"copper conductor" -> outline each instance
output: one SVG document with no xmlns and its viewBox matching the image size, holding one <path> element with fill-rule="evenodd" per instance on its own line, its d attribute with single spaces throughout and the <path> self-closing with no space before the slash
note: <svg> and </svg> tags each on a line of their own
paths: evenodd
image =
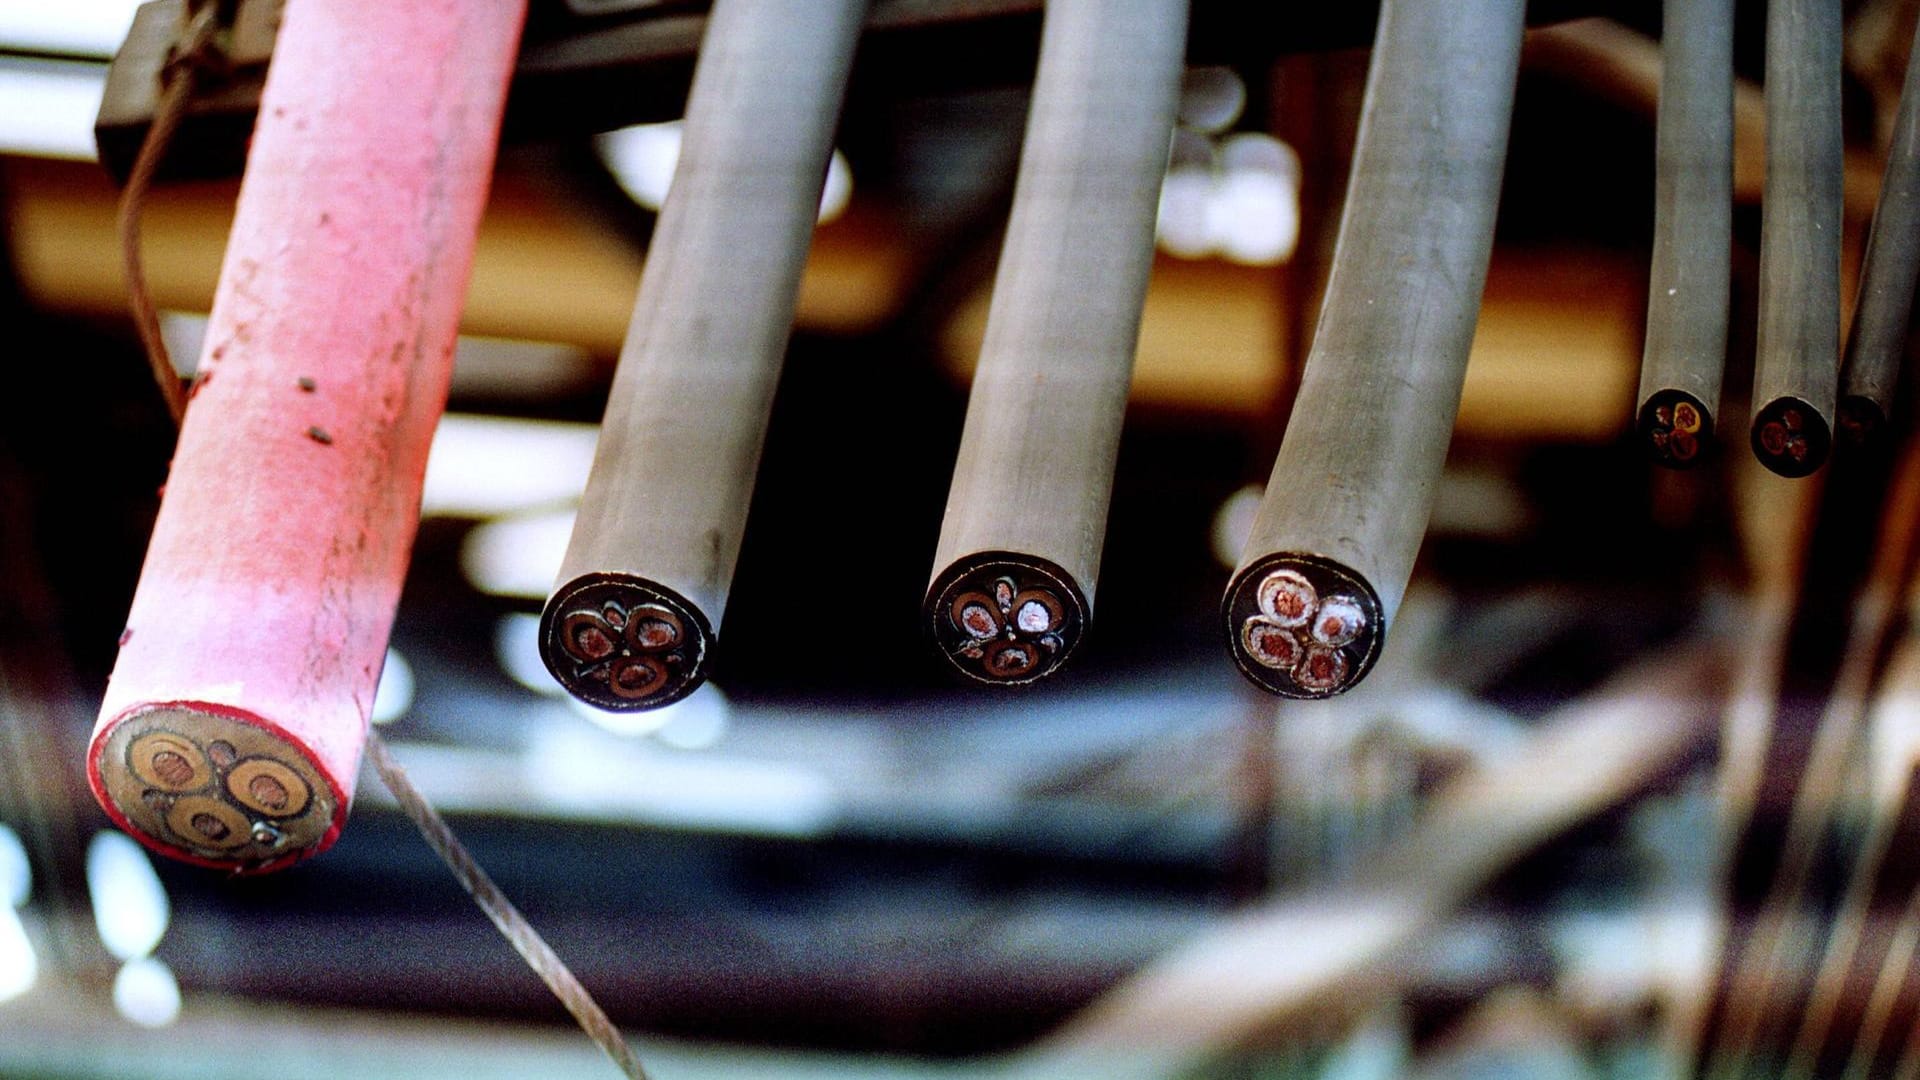
<svg viewBox="0 0 1920 1080">
<path fill-rule="evenodd" d="M 255 777 L 248 785 L 248 791 L 253 801 L 274 810 L 283 810 L 289 801 L 289 794 L 284 786 L 272 777 L 263 774 Z"/>
<path fill-rule="evenodd" d="M 1001 628 L 1000 618 L 994 600 L 982 593 L 975 592 L 963 594 L 956 598 L 951 608 L 953 622 L 970 637 L 979 640 L 987 640 L 998 636 Z"/>
<path fill-rule="evenodd" d="M 1248 654 L 1256 661 L 1270 668 L 1290 672 L 1300 660 L 1303 650 L 1294 634 L 1287 629 L 1266 621 L 1250 619 L 1243 625 L 1242 638 Z"/>
<path fill-rule="evenodd" d="M 1311 635 L 1314 641 L 1323 646 L 1334 647 L 1344 646 L 1355 640 L 1367 625 L 1365 611 L 1355 599 L 1345 596 L 1334 596 L 1325 600 L 1313 621 Z"/>
<path fill-rule="evenodd" d="M 1837 412 L 1837 427 L 1851 446 L 1865 446 L 1874 442 L 1884 430 L 1886 421 L 1884 414 L 1878 405 L 1872 400 L 1863 396 L 1848 396 L 1841 399 Z"/>
<path fill-rule="evenodd" d="M 614 652 L 617 640 L 614 628 L 602 614 L 588 611 L 570 613 L 563 624 L 562 640 L 568 652 L 580 659 L 588 661 L 604 660 Z"/>
<path fill-rule="evenodd" d="M 171 831 L 189 846 L 217 850 L 229 850 L 248 843 L 251 839 L 251 824 L 238 810 L 224 802 L 205 796 L 190 796 L 179 799 L 166 814 L 165 820 Z"/>
<path fill-rule="evenodd" d="M 1013 623 L 1019 631 L 1026 634 L 1043 635 L 1058 629 L 1064 621 L 1065 613 L 1060 601 L 1049 592 L 1039 589 L 1028 589 L 1015 596 L 1012 601 Z"/>
<path fill-rule="evenodd" d="M 244 807 L 255 812 L 277 817 L 293 816 L 305 810 L 311 795 L 308 785 L 296 772 L 280 762 L 264 758 L 251 758 L 234 766 L 228 775 L 226 785 L 229 794 Z"/>
<path fill-rule="evenodd" d="M 1033 671 L 1040 661 L 1040 651 L 1037 645 L 1019 641 L 1000 640 L 989 644 L 984 651 L 983 667 L 988 673 L 1001 678 L 1017 678 Z"/>
<path fill-rule="evenodd" d="M 642 699 L 659 690 L 667 681 L 669 674 L 665 665 L 651 656 L 621 657 L 610 666 L 608 677 L 609 689 L 615 694 L 628 699 Z"/>
<path fill-rule="evenodd" d="M 203 788 L 211 781 L 212 771 L 204 753 L 191 740 L 171 732 L 158 731 L 147 734 L 134 741 L 128 748 L 128 764 L 134 774 L 147 784 L 166 792 L 179 793 Z"/>
<path fill-rule="evenodd" d="M 635 610 L 627 621 L 625 629 L 626 640 L 631 647 L 648 652 L 662 651 L 677 646 L 684 636 L 684 629 L 679 619 L 670 612 L 657 606 L 650 605 Z"/>
<path fill-rule="evenodd" d="M 149 764 L 153 771 L 164 784 L 177 789 L 188 785 L 194 776 L 194 768 L 185 758 L 169 750 L 155 754 Z"/>
<path fill-rule="evenodd" d="M 1318 594 L 1313 586 L 1302 574 L 1289 570 L 1279 570 L 1269 575 L 1261 582 L 1257 594 L 1257 603 L 1262 613 L 1281 626 L 1291 627 L 1305 625 L 1318 603 Z"/>
<path fill-rule="evenodd" d="M 1316 646 L 1307 649 L 1293 673 L 1296 680 L 1303 688 L 1317 692 L 1329 692 L 1339 689 L 1344 685 L 1348 671 L 1348 664 L 1345 658 L 1336 650 L 1322 646 Z"/>
</svg>

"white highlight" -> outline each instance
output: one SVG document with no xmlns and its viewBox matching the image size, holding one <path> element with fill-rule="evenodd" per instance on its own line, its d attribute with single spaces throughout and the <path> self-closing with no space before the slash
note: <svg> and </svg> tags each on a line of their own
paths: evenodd
<svg viewBox="0 0 1920 1080">
<path fill-rule="evenodd" d="M 564 703 L 573 713 L 605 731 L 623 737 L 636 738 L 654 734 L 666 726 L 671 718 L 669 710 L 682 703 L 659 708 L 621 712 L 603 710 L 591 704 L 568 695 Z"/>
<path fill-rule="evenodd" d="M 525 613 L 510 613 L 500 618 L 496 625 L 494 644 L 496 658 L 501 667 L 517 684 L 539 695 L 558 698 L 568 695 L 547 669 L 542 658 L 539 642 L 539 615 Z"/>
<path fill-rule="evenodd" d="M 180 1015 L 182 1002 L 177 980 L 166 964 L 152 957 L 140 957 L 132 960 L 122 966 L 115 979 L 112 994 L 116 1009 L 122 1017 L 135 1024 L 149 1028 L 161 1028 L 173 1024 Z"/>
<path fill-rule="evenodd" d="M 1183 78 L 1177 121 L 1184 127 L 1205 134 L 1217 134 L 1231 127 L 1243 113 L 1247 98 L 1246 84 L 1233 69 L 1222 66 L 1188 68 Z"/>
<path fill-rule="evenodd" d="M 711 684 L 705 684 L 683 700 L 658 711 L 669 713 L 666 723 L 654 733 L 657 741 L 672 748 L 689 751 L 708 749 L 718 744 L 730 725 L 731 707 L 723 693 Z"/>
<path fill-rule="evenodd" d="M 645 743 L 610 744 L 604 737 L 576 728 L 570 731 L 563 727 L 537 732 L 524 764 L 524 778 L 547 806 L 591 819 L 633 815 L 690 827 L 794 836 L 817 835 L 833 821 L 837 802 L 831 781 L 809 768 L 784 763 L 701 755 L 667 754 Z"/>
<path fill-rule="evenodd" d="M 0 153 L 89 161 L 98 157 L 92 129 L 103 97 L 106 74 L 106 65 L 71 61 L 0 57 L 0 121 Z"/>
<path fill-rule="evenodd" d="M 507 517 L 476 527 L 467 535 L 461 550 L 461 567 L 473 587 L 490 595 L 544 601 L 555 582 L 572 532 L 575 514 L 572 509 Z"/>
<path fill-rule="evenodd" d="M 840 151 L 835 150 L 830 158 L 817 217 L 817 223 L 824 224 L 839 218 L 849 205 L 853 189 L 853 179 L 850 164 Z"/>
<path fill-rule="evenodd" d="M 489 752 L 457 747 L 397 743 L 394 749 L 422 791 L 443 811 L 506 814 L 533 820 L 591 821 L 787 837 L 817 837 L 833 826 L 840 814 L 841 795 L 828 775 L 807 766 L 735 756 L 678 753 L 645 741 L 624 741 L 576 724 L 555 723 L 546 715 L 529 716 L 529 745 L 524 752 Z M 391 798 L 376 783 L 362 797 L 391 805 Z M 532 709 L 558 711 L 560 705 L 535 704 Z"/>
<path fill-rule="evenodd" d="M 32 872 L 30 863 L 24 846 L 15 832 L 5 824 L 0 824 L 0 902 L 12 907 L 24 906 L 31 895 Z"/>
<path fill-rule="evenodd" d="M 1230 569 L 1237 567 L 1251 533 L 1265 490 L 1261 485 L 1249 485 L 1237 491 L 1224 502 L 1214 516 L 1211 531 L 1211 543 L 1213 554 L 1221 566 Z"/>
<path fill-rule="evenodd" d="M 371 712 L 371 723 L 382 725 L 391 724 L 405 715 L 411 708 L 415 694 L 415 679 L 410 665 L 396 649 L 388 648 Z"/>
<path fill-rule="evenodd" d="M 651 211 L 660 211 L 669 193 L 684 137 L 684 120 L 664 123 L 637 125 L 601 134 L 595 138 L 595 150 L 620 187 L 639 205 Z M 849 161 L 836 149 L 830 159 L 816 220 L 823 225 L 841 216 L 850 201 L 854 183 Z"/>
<path fill-rule="evenodd" d="M 1178 257 L 1194 259 L 1215 256 L 1246 265 L 1276 265 L 1289 259 L 1298 243 L 1300 166 L 1296 155 L 1285 143 L 1261 133 L 1241 133 L 1224 138 L 1213 161 L 1177 160 L 1163 182 L 1157 227 L 1161 249 Z"/>
<path fill-rule="evenodd" d="M 109 954 L 123 962 L 149 955 L 164 936 L 170 917 L 170 902 L 146 854 L 132 839 L 117 831 L 106 830 L 95 834 L 89 845 L 86 860 L 86 876 L 98 933 Z"/>
<path fill-rule="evenodd" d="M 112 57 L 126 37 L 141 0 L 8 0 L 0 6 L 0 48 L 26 52 L 50 53 L 101 59 Z M 0 100 L 13 101 L 0 92 Z"/>
<path fill-rule="evenodd" d="M 39 971 L 37 959 L 20 917 L 12 905 L 0 905 L 0 1003 L 19 997 L 32 988 L 37 981 Z"/>
<path fill-rule="evenodd" d="M 486 518 L 544 508 L 577 499 L 586 485 L 598 439 L 597 425 L 508 419 L 450 413 L 441 420 L 432 442 L 424 481 L 421 515 Z"/>
</svg>

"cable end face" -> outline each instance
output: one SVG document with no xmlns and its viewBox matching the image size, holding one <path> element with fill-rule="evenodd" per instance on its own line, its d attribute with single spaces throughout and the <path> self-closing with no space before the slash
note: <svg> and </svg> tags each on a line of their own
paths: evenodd
<svg viewBox="0 0 1920 1080">
<path fill-rule="evenodd" d="M 1084 592 L 1062 567 L 1037 555 L 991 550 L 963 557 L 942 571 L 930 586 L 922 614 L 936 649 L 952 669 L 968 681 L 993 686 L 1029 685 L 1057 671 L 1078 646 L 1090 618 Z"/>
<path fill-rule="evenodd" d="M 1853 448 L 1866 448 L 1879 445 L 1886 435 L 1888 419 L 1885 411 L 1871 398 L 1859 395 L 1847 395 L 1840 399 L 1837 409 L 1836 424 L 1843 444 Z"/>
<path fill-rule="evenodd" d="M 283 868 L 325 850 L 337 839 L 347 811 L 347 800 L 306 748 L 290 735 L 238 710 L 197 702 L 163 702 L 128 710 L 94 742 L 87 772 L 96 796 L 113 821 L 155 851 L 187 863 L 240 873 L 258 873 Z"/>
<path fill-rule="evenodd" d="M 1637 426 L 1642 444 L 1654 463 L 1668 468 L 1687 469 L 1695 467 L 1710 456 L 1715 444 L 1713 416 L 1699 399 L 1683 390 L 1669 388 L 1652 393 L 1640 409 Z"/>
<path fill-rule="evenodd" d="M 1378 657 L 1385 635 L 1383 612 L 1377 593 L 1360 575 L 1332 559 L 1305 553 L 1282 552 L 1265 557 L 1239 573 L 1230 584 L 1223 605 L 1230 651 L 1238 667 L 1252 682 L 1271 693 L 1294 699 L 1324 699 L 1343 693 L 1364 678 Z"/>
<path fill-rule="evenodd" d="M 542 612 L 539 634 L 541 655 L 550 673 L 570 695 L 594 707 L 618 713 L 662 708 L 687 696 L 704 683 L 714 641 L 710 624 L 698 608 L 672 589 L 634 575 L 596 572 L 571 580 L 555 591 Z"/>
<path fill-rule="evenodd" d="M 1769 402 L 1756 412 L 1751 431 L 1752 448 L 1759 461 L 1776 474 L 1790 478 L 1805 477 L 1818 470 L 1825 462 L 1831 449 L 1831 432 L 1826 419 L 1809 402 L 1786 395 Z"/>
</svg>

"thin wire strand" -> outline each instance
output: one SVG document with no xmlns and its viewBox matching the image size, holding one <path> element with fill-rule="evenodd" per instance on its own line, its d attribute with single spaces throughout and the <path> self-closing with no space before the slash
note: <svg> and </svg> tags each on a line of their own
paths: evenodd
<svg viewBox="0 0 1920 1080">
<path fill-rule="evenodd" d="M 151 184 L 185 112 L 201 67 L 218 30 L 216 4 L 198 4 L 174 53 L 161 72 L 162 88 L 150 125 L 128 177 L 119 205 L 117 219 L 129 305 L 157 386 L 176 425 L 183 419 L 187 402 L 162 335 L 157 309 L 152 300 L 144 272 L 141 236 L 142 215 Z"/>
<path fill-rule="evenodd" d="M 558 956 L 478 864 L 395 759 L 379 733 L 370 731 L 366 753 L 380 778 L 454 876 L 514 948 L 547 985 L 582 1028 L 632 1080 L 647 1080 L 642 1066 L 616 1027 Z"/>
<path fill-rule="evenodd" d="M 647 1080 L 647 1073 L 617 1027 L 546 941 L 484 871 L 393 756 L 378 732 L 369 730 L 366 754 L 381 780 L 452 875 L 590 1037 L 630 1080 Z M 195 69 L 217 30 L 214 4 L 205 4 L 194 13 L 182 41 L 164 76 L 164 86 L 152 121 L 123 192 L 118 218 L 130 304 L 155 381 L 177 426 L 183 419 L 187 403 L 159 326 L 142 267 L 140 220 L 151 182 L 183 115 L 195 81 Z"/>
</svg>

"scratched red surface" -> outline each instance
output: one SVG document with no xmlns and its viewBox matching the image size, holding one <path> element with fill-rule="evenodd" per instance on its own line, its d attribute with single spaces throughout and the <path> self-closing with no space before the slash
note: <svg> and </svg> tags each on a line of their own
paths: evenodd
<svg viewBox="0 0 1920 1080">
<path fill-rule="evenodd" d="M 97 759 L 117 719 L 157 702 L 199 705 L 282 732 L 304 748 L 340 796 L 334 834 L 348 811 L 382 662 L 414 535 L 427 449 L 447 394 L 453 349 L 495 154 L 501 111 L 524 14 L 524 0 L 289 0 L 262 101 L 193 395 L 88 759 L 89 778 L 105 806 Z M 144 835 L 148 845 L 180 858 L 188 853 Z"/>
</svg>

